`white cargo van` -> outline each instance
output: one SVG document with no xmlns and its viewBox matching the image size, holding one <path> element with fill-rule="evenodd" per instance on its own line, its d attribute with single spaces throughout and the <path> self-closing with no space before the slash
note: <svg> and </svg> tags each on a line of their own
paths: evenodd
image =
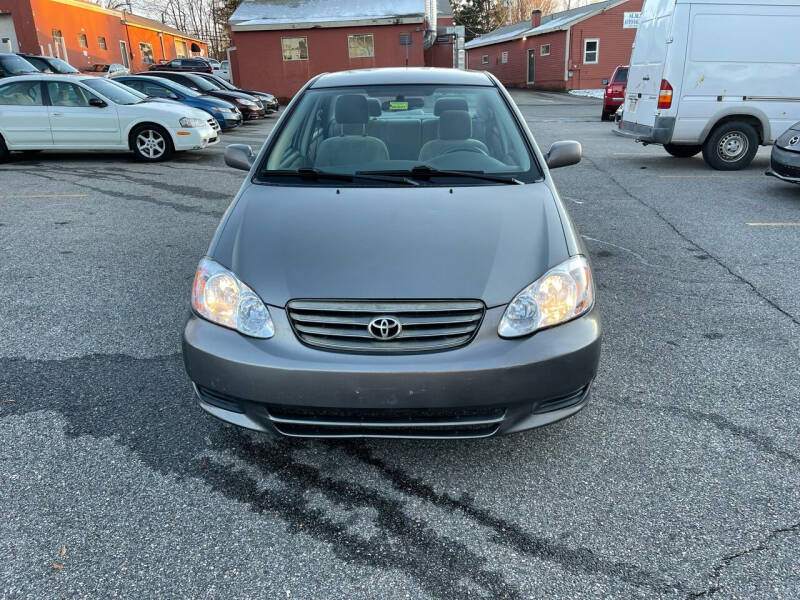
<svg viewBox="0 0 800 600">
<path fill-rule="evenodd" d="M 715 169 L 732 170 L 745 168 L 752 160 L 759 145 L 770 144 L 800 117 L 800 0 L 646 0 L 641 14 L 630 65 L 623 116 L 614 131 L 646 143 L 662 144 L 673 156 L 690 157 L 702 151 L 706 162 Z"/>
</svg>

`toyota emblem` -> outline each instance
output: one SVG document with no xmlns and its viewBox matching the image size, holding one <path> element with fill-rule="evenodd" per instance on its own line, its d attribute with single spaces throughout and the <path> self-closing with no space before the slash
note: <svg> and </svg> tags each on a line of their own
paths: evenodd
<svg viewBox="0 0 800 600">
<path fill-rule="evenodd" d="M 399 336 L 402 330 L 402 325 L 395 317 L 383 316 L 371 320 L 367 327 L 369 333 L 373 337 L 379 340 L 390 340 Z"/>
</svg>

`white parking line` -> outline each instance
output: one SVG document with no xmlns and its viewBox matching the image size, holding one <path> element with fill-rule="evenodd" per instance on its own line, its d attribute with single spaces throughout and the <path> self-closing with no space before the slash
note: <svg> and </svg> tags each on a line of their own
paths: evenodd
<svg viewBox="0 0 800 600">
<path fill-rule="evenodd" d="M 760 227 L 781 227 L 785 226 L 789 227 L 796 226 L 800 226 L 800 222 L 748 222 L 745 224 L 749 226 Z"/>
<path fill-rule="evenodd" d="M 12 195 L 0 196 L 0 200 L 19 199 L 37 199 L 60 198 L 74 198 L 87 197 L 89 194 L 34 194 L 30 195 Z"/>
</svg>

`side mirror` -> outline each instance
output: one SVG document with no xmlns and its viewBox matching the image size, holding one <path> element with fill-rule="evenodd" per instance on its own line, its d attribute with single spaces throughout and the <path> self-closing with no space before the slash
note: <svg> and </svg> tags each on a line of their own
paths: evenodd
<svg viewBox="0 0 800 600">
<path fill-rule="evenodd" d="M 249 145 L 241 144 L 233 144 L 226 147 L 224 157 L 225 163 L 232 168 L 249 171 L 255 160 L 255 155 L 252 149 Z"/>
<path fill-rule="evenodd" d="M 576 164 L 582 159 L 582 146 L 578 141 L 568 141 L 559 141 L 552 144 L 545 158 L 549 169 L 553 169 Z"/>
<path fill-rule="evenodd" d="M 169 99 L 174 100 L 178 100 L 180 99 L 178 95 L 176 93 L 170 92 L 168 96 Z"/>
<path fill-rule="evenodd" d="M 104 100 L 97 98 L 90 98 L 89 101 L 89 105 L 92 106 L 102 108 L 107 106 L 107 104 Z"/>
</svg>

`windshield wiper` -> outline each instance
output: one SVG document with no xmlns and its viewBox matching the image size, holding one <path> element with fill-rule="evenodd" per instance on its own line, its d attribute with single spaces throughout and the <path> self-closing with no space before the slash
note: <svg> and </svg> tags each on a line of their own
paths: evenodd
<svg viewBox="0 0 800 600">
<path fill-rule="evenodd" d="M 296 171 L 290 170 L 285 170 L 267 171 L 263 175 L 287 175 L 316 180 L 325 179 L 352 182 L 358 179 L 402 184 L 414 186 L 420 185 L 416 181 L 403 176 L 396 176 L 358 172 L 351 174 L 325 171 L 314 167 L 300 167 Z"/>
<path fill-rule="evenodd" d="M 512 177 L 499 175 L 488 174 L 482 171 L 443 170 L 434 168 L 427 165 L 419 165 L 414 167 L 410 170 L 393 170 L 373 171 L 359 172 L 364 174 L 377 175 L 410 176 L 416 179 L 428 180 L 432 177 L 437 176 L 464 178 L 470 178 L 512 185 L 525 185 L 522 181 Z"/>
</svg>

